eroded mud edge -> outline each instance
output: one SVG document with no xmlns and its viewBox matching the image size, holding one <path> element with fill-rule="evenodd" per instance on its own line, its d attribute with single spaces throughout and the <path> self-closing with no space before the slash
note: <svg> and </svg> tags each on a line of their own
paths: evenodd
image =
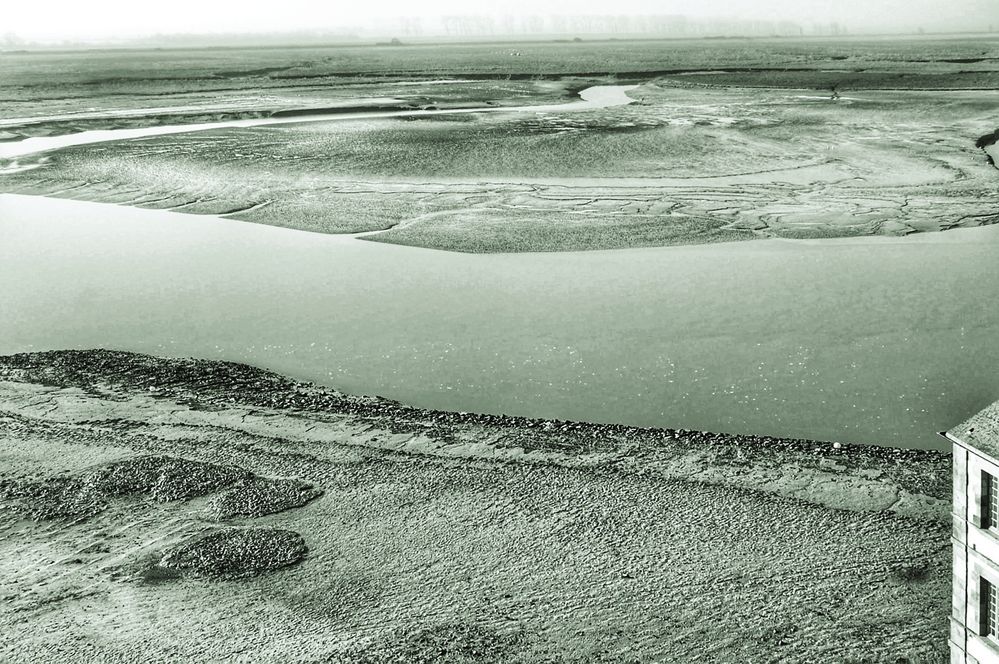
<svg viewBox="0 0 999 664">
<path fill-rule="evenodd" d="M 950 457 L 942 452 L 844 444 L 764 436 L 736 435 L 677 429 L 658 429 L 421 409 L 378 397 L 354 396 L 245 365 L 219 361 L 159 358 L 117 350 L 29 352 L 0 358 L 0 412 L 19 417 L 84 422 L 89 403 L 100 417 L 144 426 L 155 408 L 161 425 L 164 401 L 178 405 L 169 415 L 177 424 L 226 427 L 255 434 L 321 445 L 345 443 L 387 449 L 403 453 L 510 462 L 586 466 L 615 472 L 653 475 L 772 493 L 838 509 L 893 512 L 911 518 L 947 520 L 950 508 Z M 388 436 L 366 435 L 376 429 Z"/>
</svg>

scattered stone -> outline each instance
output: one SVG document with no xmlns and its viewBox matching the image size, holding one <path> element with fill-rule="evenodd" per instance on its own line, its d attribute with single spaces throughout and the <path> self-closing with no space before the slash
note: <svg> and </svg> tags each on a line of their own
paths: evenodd
<svg viewBox="0 0 999 664">
<path fill-rule="evenodd" d="M 158 563 L 160 567 L 195 576 L 213 579 L 227 580 L 252 577 L 297 563 L 306 556 L 308 549 L 302 536 L 291 530 L 263 528 L 233 528 L 214 531 L 181 544 L 167 551 Z"/>
</svg>

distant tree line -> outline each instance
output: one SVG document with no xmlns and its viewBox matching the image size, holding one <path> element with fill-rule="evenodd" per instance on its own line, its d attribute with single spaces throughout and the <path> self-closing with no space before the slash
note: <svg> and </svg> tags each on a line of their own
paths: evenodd
<svg viewBox="0 0 999 664">
<path fill-rule="evenodd" d="M 764 36 L 847 35 L 847 28 L 835 22 L 811 25 L 807 28 L 796 22 L 718 18 L 714 19 L 696 19 L 681 15 L 527 15 L 495 17 L 484 15 L 452 15 L 441 17 L 438 25 L 412 18 L 400 19 L 400 33 L 417 36 L 423 34 L 441 34 L 452 37 L 504 36 L 549 34 L 562 35 L 606 34 L 615 35 L 653 35 L 671 37 L 745 36 Z"/>
</svg>

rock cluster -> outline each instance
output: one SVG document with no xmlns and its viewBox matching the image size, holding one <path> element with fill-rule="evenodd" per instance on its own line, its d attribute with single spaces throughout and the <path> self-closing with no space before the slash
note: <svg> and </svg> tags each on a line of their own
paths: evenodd
<svg viewBox="0 0 999 664">
<path fill-rule="evenodd" d="M 238 481 L 253 478 L 252 473 L 238 467 L 201 462 L 165 455 L 145 455 L 113 462 L 94 467 L 74 475 L 60 475 L 39 480 L 18 482 L 8 481 L 0 487 L 0 499 L 12 500 L 27 517 L 38 520 L 65 518 L 86 518 L 104 511 L 111 499 L 128 495 L 143 494 L 162 502 L 188 499 L 209 494 Z"/>
<path fill-rule="evenodd" d="M 16 511 L 34 520 L 65 519 L 85 519 L 104 511 L 112 499 L 130 495 L 145 495 L 159 502 L 186 500 L 223 491 L 211 500 L 208 507 L 209 519 L 223 520 L 241 516 L 257 517 L 301 506 L 322 495 L 322 491 L 300 480 L 263 478 L 236 466 L 209 463 L 165 455 L 144 455 L 103 464 L 73 475 L 59 475 L 38 480 L 21 481 L 7 480 L 0 483 L 0 500 L 11 503 Z"/>
<path fill-rule="evenodd" d="M 302 536 L 295 531 L 266 528 L 231 528 L 210 532 L 168 550 L 159 562 L 159 566 L 186 574 L 213 579 L 227 580 L 257 576 L 262 573 L 295 564 L 304 558 L 309 550 Z"/>
<path fill-rule="evenodd" d="M 302 506 L 322 495 L 322 491 L 308 483 L 295 479 L 253 477 L 239 482 L 225 491 L 212 498 L 207 508 L 209 518 L 218 521 L 239 517 L 258 517 Z"/>
</svg>

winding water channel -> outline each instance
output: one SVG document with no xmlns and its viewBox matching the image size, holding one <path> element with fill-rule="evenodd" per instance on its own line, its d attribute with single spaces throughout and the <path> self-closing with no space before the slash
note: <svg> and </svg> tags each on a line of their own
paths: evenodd
<svg viewBox="0 0 999 664">
<path fill-rule="evenodd" d="M 278 228 L 214 217 L 7 194 L 0 197 L 0 353 L 59 348 L 109 347 L 153 353 L 244 361 L 357 393 L 378 394 L 424 407 L 768 434 L 913 447 L 942 447 L 935 435 L 999 396 L 999 307 L 992 306 L 999 288 L 999 225 L 898 238 L 879 237 L 813 241 L 780 240 L 616 251 L 475 255 L 451 253 Z M 88 132 L 31 143 L 35 151 L 138 135 L 109 132 Z M 25 142 L 6 146 L 5 156 L 28 154 Z M 116 132 L 174 133 L 178 126 Z M 608 102 L 611 92 L 603 93 L 579 104 Z M 254 119 L 230 126 L 270 123 Z"/>
<path fill-rule="evenodd" d="M 474 113 L 573 112 L 628 104 L 635 101 L 625 94 L 636 85 L 622 86 L 593 86 L 581 91 L 579 100 L 564 103 L 527 106 L 483 106 L 474 108 L 383 111 L 362 111 L 358 112 L 254 118 L 203 123 L 167 125 L 121 129 L 93 130 L 55 136 L 35 137 L 8 143 L 0 143 L 0 159 L 15 159 L 30 155 L 74 146 L 217 129 L 285 124 L 347 120 L 449 115 Z"/>
</svg>

